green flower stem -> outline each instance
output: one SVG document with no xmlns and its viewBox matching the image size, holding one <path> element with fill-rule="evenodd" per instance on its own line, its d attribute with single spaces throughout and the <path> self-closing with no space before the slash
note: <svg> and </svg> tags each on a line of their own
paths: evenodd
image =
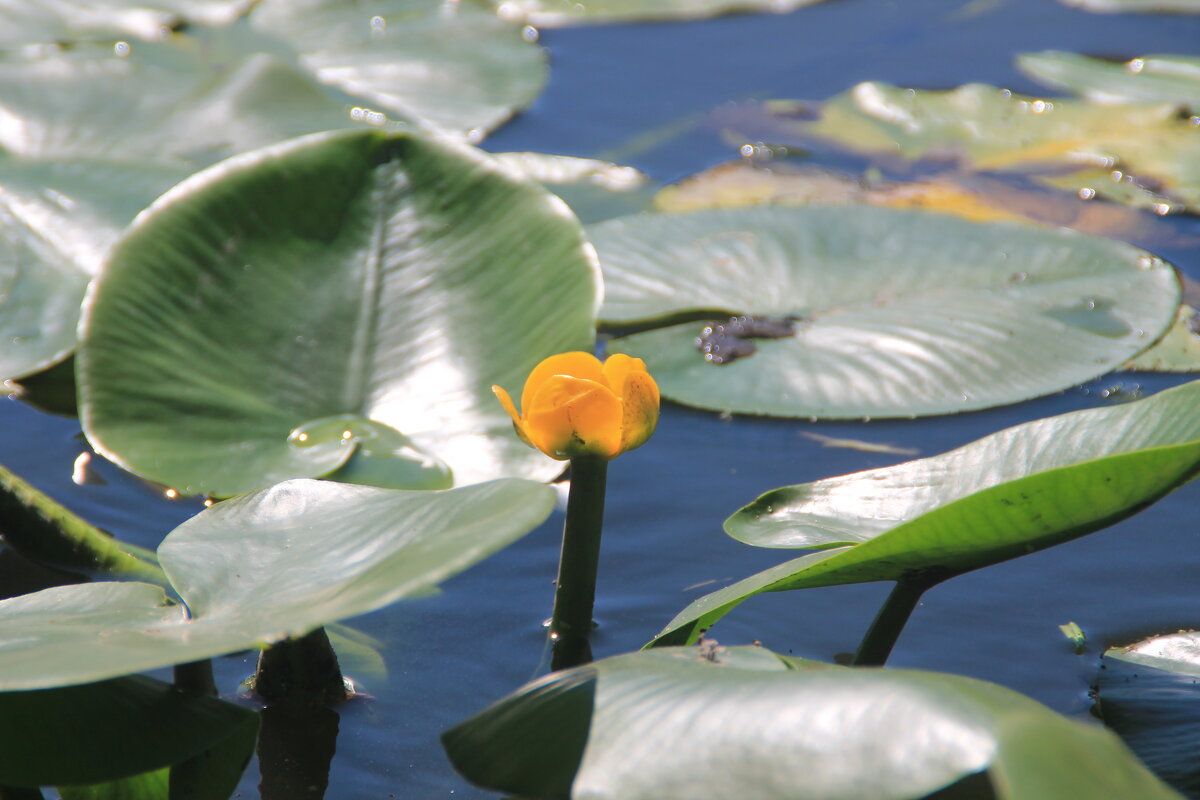
<svg viewBox="0 0 1200 800">
<path fill-rule="evenodd" d="M 153 554 L 148 551 L 116 540 L 85 521 L 39 491 L 10 471 L 0 465 L 0 536 L 8 546 L 27 558 L 48 565 L 87 573 L 148 582 L 166 586 L 167 581 Z"/>
<path fill-rule="evenodd" d="M 285 639 L 263 650 L 260 654 L 252 688 L 270 705 L 284 704 L 313 707 L 344 701 L 348 696 L 338 660 L 323 627 L 295 639 Z"/>
<path fill-rule="evenodd" d="M 579 456 L 571 460 L 571 485 L 568 500 L 553 613 L 550 629 L 554 644 L 550 668 L 558 670 L 589 662 L 591 658 L 589 639 L 593 625 L 592 620 L 603 519 L 608 460 L 595 456 Z"/>
<path fill-rule="evenodd" d="M 920 573 L 905 576 L 898 581 L 863 638 L 851 662 L 852 666 L 884 666 L 900 634 L 924 592 L 949 576 Z"/>
</svg>

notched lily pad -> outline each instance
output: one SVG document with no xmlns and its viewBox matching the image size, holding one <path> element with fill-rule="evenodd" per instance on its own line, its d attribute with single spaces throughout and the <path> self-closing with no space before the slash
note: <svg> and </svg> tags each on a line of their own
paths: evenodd
<svg viewBox="0 0 1200 800">
<path fill-rule="evenodd" d="M 439 492 L 389 490 L 324 481 L 295 480 L 216 504 L 169 533 L 158 549 L 159 558 L 181 603 L 171 600 L 161 587 L 137 582 L 97 582 L 63 586 L 0 601 L 0 691 L 18 691 L 84 683 L 262 646 L 423 593 L 521 537 L 544 520 L 553 508 L 555 496 L 550 487 L 529 481 L 510 479 Z"/>
<path fill-rule="evenodd" d="M 128 469 L 188 494 L 235 494 L 293 477 L 317 477 L 345 467 L 340 478 L 412 488 L 444 485 L 451 473 L 459 485 L 508 475 L 551 478 L 561 466 L 519 442 L 489 387 L 518 384 L 537 362 L 554 353 L 591 347 L 599 277 L 591 247 L 561 201 L 533 183 L 514 178 L 479 151 L 440 139 L 366 131 L 317 134 L 221 163 L 178 186 L 154 205 L 118 244 L 89 297 L 77 361 L 83 428 L 98 451 Z"/>
<path fill-rule="evenodd" d="M 1004 800 L 1071 796 L 1169 798 L 1178 797 L 1143 767 L 1109 731 L 1069 720 L 1008 689 L 964 677 L 909 670 L 843 669 L 776 655 L 759 647 L 675 648 L 616 656 L 534 681 L 442 735 L 451 762 L 468 780 L 494 791 L 549 800 L 683 800 L 702 796 L 708 800 L 904 800 L 920 798 L 966 779 L 976 791 L 962 796 L 986 796 Z M 542 747 L 513 747 L 531 737 L 548 743 Z"/>
<path fill-rule="evenodd" d="M 1110 371 L 1153 343 L 1169 325 L 1179 305 L 1180 289 L 1173 269 L 1154 256 L 1121 243 L 1032 226 L 971 223 L 946 216 L 866 207 L 760 207 L 669 215 L 640 215 L 589 227 L 605 273 L 606 296 L 600 319 L 614 330 L 659 328 L 610 341 L 609 349 L 644 358 L 665 396 L 684 404 L 721 411 L 826 418 L 887 417 L 950 413 L 1009 403 L 1056 391 Z M 700 351 L 706 337 L 691 320 L 716 318 L 724 316 L 802 320 L 790 335 L 776 339 L 753 339 L 756 353 L 713 370 Z M 749 340 L 737 337 L 730 343 L 733 351 Z"/>
</svg>

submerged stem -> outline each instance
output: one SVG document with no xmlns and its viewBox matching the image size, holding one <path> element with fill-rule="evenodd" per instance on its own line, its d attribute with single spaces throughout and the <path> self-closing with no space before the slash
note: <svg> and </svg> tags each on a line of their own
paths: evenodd
<svg viewBox="0 0 1200 800">
<path fill-rule="evenodd" d="M 898 580 L 861 642 L 851 662 L 852 666 L 884 666 L 900 634 L 924 592 L 948 576 L 921 573 L 905 576 Z"/>
<path fill-rule="evenodd" d="M 261 651 L 252 687 L 269 705 L 286 704 L 315 707 L 343 701 L 348 696 L 338 660 L 323 626 L 299 638 L 281 641 Z"/>
<path fill-rule="evenodd" d="M 608 460 L 595 456 L 579 456 L 571 460 L 571 485 L 568 501 L 553 613 L 550 630 L 554 643 L 551 666 L 555 671 L 591 661 L 589 638 L 592 628 L 592 619 L 603 519 Z"/>
<path fill-rule="evenodd" d="M 176 664 L 173 669 L 174 685 L 181 689 L 212 697 L 217 697 L 218 693 L 214 677 L 211 658 L 198 661 Z"/>
</svg>

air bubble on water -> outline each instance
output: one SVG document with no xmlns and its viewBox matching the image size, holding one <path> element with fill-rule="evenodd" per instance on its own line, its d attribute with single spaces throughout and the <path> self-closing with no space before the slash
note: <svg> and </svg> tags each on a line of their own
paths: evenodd
<svg viewBox="0 0 1200 800">
<path fill-rule="evenodd" d="M 125 41 L 119 41 L 114 44 L 114 54 L 119 57 L 127 57 L 131 52 L 131 47 L 129 43 Z"/>
</svg>

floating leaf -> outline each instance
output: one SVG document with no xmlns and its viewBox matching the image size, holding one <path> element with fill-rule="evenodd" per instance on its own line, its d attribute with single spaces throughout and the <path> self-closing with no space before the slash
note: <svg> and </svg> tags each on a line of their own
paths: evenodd
<svg viewBox="0 0 1200 800">
<path fill-rule="evenodd" d="M 1178 311 L 1175 322 L 1158 342 L 1122 367 L 1128 370 L 1164 372 L 1193 372 L 1200 371 L 1200 334 L 1196 333 L 1200 323 L 1197 310 L 1187 305 L 1182 305 Z"/>
<path fill-rule="evenodd" d="M 816 107 L 779 101 L 765 105 L 766 117 L 744 122 L 751 129 L 739 131 L 739 137 L 768 139 L 779 144 L 820 143 L 872 156 L 888 163 L 921 161 L 973 170 L 1016 173 L 1088 196 L 1106 197 L 1164 213 L 1200 204 L 1200 127 L 1181 117 L 1176 103 L 1130 103 L 1114 106 L 1069 99 L 1049 99 L 1025 96 L 981 84 L 969 84 L 950 91 L 918 91 L 877 83 L 862 83 Z"/>
<path fill-rule="evenodd" d="M 562 198 L 583 222 L 591 223 L 640 212 L 648 208 L 655 190 L 648 176 L 634 168 L 600 160 L 525 152 L 507 152 L 494 155 L 505 167 L 529 179 L 543 184 Z"/>
<path fill-rule="evenodd" d="M 378 0 L 368 6 L 344 0 L 264 0 L 249 16 L 249 23 L 265 35 L 277 37 L 294 48 L 300 62 L 321 82 L 409 119 L 424 120 L 446 130 L 466 132 L 476 141 L 535 99 L 546 78 L 546 55 L 521 26 L 499 18 L 482 4 L 471 2 L 446 3 L 441 0 Z"/>
<path fill-rule="evenodd" d="M 948 577 L 1065 542 L 1109 525 L 1139 511 L 1194 477 L 1200 469 L 1200 382 L 1193 382 L 1144 400 L 1038 420 L 1001 431 L 947 453 L 894 466 L 773 490 L 737 512 L 725 524 L 732 537 L 760 547 L 836 548 L 789 561 L 696 600 L 668 624 L 655 643 L 672 644 L 693 640 L 738 604 L 759 593 L 868 581 L 895 580 L 919 573 Z"/>
<path fill-rule="evenodd" d="M 491 0 L 501 18 L 542 27 L 554 28 L 583 24 L 626 22 L 654 20 L 678 20 L 703 18 L 732 13 L 757 12 L 786 13 L 801 7 L 815 4 L 822 0 L 590 0 L 586 3 L 578 3 L 571 0 Z"/>
<path fill-rule="evenodd" d="M 1138 756 L 1163 779 L 1188 796 L 1195 796 L 1200 790 L 1200 769 L 1195 754 L 1200 743 L 1200 654 L 1200 635 L 1193 630 L 1148 638 L 1131 646 L 1110 648 L 1105 654 L 1096 682 L 1096 709 L 1107 725 L 1120 735 Z"/>
<path fill-rule="evenodd" d="M 258 715 L 249 709 L 195 693 L 182 692 L 175 687 L 150 678 L 135 676 L 76 686 L 28 692 L 0 692 L 0 715 L 5 721 L 0 738 L 0 785 L 30 787 L 54 784 L 90 784 L 114 780 L 181 763 L 233 738 L 252 741 L 258 726 Z"/>
<path fill-rule="evenodd" d="M 1154 55 L 1135 58 L 1121 64 L 1062 51 L 1045 51 L 1018 55 L 1016 64 L 1019 69 L 1040 82 L 1055 89 L 1063 89 L 1101 103 L 1143 102 L 1158 103 L 1173 103 L 1200 113 L 1200 58 L 1176 55 Z"/>
<path fill-rule="evenodd" d="M 1152 13 L 1156 12 L 1179 13 L 1200 13 L 1200 0 L 1059 0 L 1064 4 L 1081 8 L 1088 11 L 1103 13 Z"/>
<path fill-rule="evenodd" d="M 950 214 L 974 221 L 1033 221 L 1127 241 L 1191 244 L 1157 215 L 1110 203 L 1094 202 L 1077 196 L 1066 197 L 1059 191 L 986 175 L 948 172 L 926 180 L 898 181 L 853 176 L 813 165 L 774 161 L 762 166 L 748 159 L 718 165 L 661 190 L 655 197 L 656 209 L 668 213 L 768 204 L 787 205 L 867 205 L 914 209 Z"/>
<path fill-rule="evenodd" d="M 368 612 L 409 596 L 419 595 L 512 542 L 540 523 L 552 511 L 555 494 L 548 486 L 511 479 L 442 492 L 389 490 L 320 481 L 298 480 L 222 502 L 198 514 L 165 537 L 158 555 L 184 605 L 172 603 L 161 588 L 142 583 L 99 582 L 58 587 L 0 602 L 0 690 L 10 691 L 76 684 L 224 654 L 301 635 L 330 622 Z"/>
<path fill-rule="evenodd" d="M 375 17 L 351 2 L 219 2 L 158 2 L 154 8 L 111 2 L 0 0 L 0 45 L 63 41 L 0 55 L 0 251 L 0 378 L 19 378 L 49 366 L 73 350 L 79 302 L 99 259 L 137 212 L 186 175 L 217 160 L 301 134 L 347 127 L 432 126 L 480 138 L 537 95 L 545 74 L 544 54 L 512 25 L 470 2 L 452 7 L 435 0 L 397 0 L 373 7 Z"/>
<path fill-rule="evenodd" d="M 538 186 L 511 178 L 486 157 L 463 146 L 414 135 L 351 132 L 314 135 L 220 164 L 178 186 L 145 214 L 119 244 L 90 296 L 78 359 L 82 424 L 97 450 L 128 469 L 188 493 L 234 494 L 289 478 L 325 475 L 343 465 L 367 435 L 407 439 L 374 455 L 398 452 L 410 463 L 390 472 L 393 480 L 410 476 L 425 489 L 449 478 L 438 462 L 447 465 L 460 485 L 507 475 L 552 478 L 562 467 L 521 443 L 489 387 L 518 384 L 540 360 L 553 353 L 591 347 L 599 278 L 590 246 L 561 202 Z M 350 463 L 351 478 L 367 469 L 374 482 L 389 470 Z"/>
<path fill-rule="evenodd" d="M 754 340 L 756 354 L 719 366 L 706 362 L 696 343 L 705 323 L 689 322 L 613 340 L 608 348 L 644 358 L 665 396 L 685 404 L 709 409 L 789 416 L 840 418 L 941 414 L 1000 405 L 1063 389 L 1111 370 L 1147 347 L 1167 328 L 1180 302 L 1174 270 L 1159 260 L 1126 244 L 1024 225 L 975 224 L 944 216 L 875 208 L 765 207 L 675 215 L 644 215 L 610 221 L 589 229 L 605 271 L 606 295 L 601 320 L 614 326 L 745 315 L 770 319 L 794 319 L 794 336 Z"/>
<path fill-rule="evenodd" d="M 976 795 L 1015 798 L 1083 796 L 1158 798 L 1175 797 L 1107 731 L 1068 720 L 1016 692 L 974 679 L 910 670 L 841 669 L 782 657 L 758 648 L 717 648 L 706 655 L 678 648 L 612 657 L 537 680 L 443 734 L 443 743 L 454 766 L 468 779 L 491 790 L 551 800 L 568 799 L 674 800 L 701 796 L 709 800 L 822 800 L 919 798 L 960 781 L 975 781 Z M 545 747 L 519 746 L 534 739 Z"/>
</svg>

